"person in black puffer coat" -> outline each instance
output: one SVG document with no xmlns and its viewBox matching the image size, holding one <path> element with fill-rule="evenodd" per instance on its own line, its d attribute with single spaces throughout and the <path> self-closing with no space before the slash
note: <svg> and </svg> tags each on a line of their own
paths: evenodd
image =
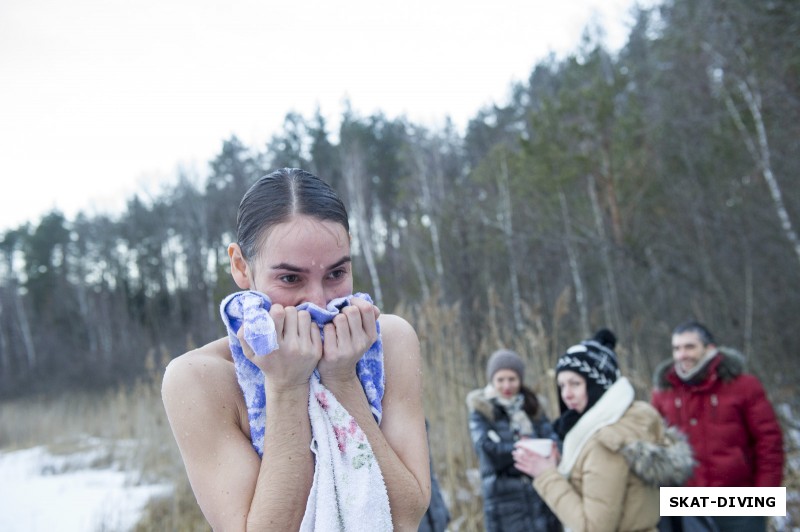
<svg viewBox="0 0 800 532">
<path fill-rule="evenodd" d="M 443 532 L 446 530 L 451 518 L 448 508 L 443 496 L 434 467 L 432 450 L 430 450 L 429 423 L 426 418 L 425 424 L 428 435 L 429 447 L 429 460 L 431 483 L 431 494 L 429 508 L 423 516 L 418 528 L 418 532 Z"/>
<path fill-rule="evenodd" d="M 557 532 L 562 530 L 560 523 L 533 488 L 530 478 L 515 468 L 512 453 L 515 442 L 522 438 L 548 438 L 557 442 L 558 438 L 550 422 L 544 413 L 534 392 L 524 385 L 524 361 L 511 350 L 499 350 L 492 354 L 487 364 L 487 387 L 471 391 L 467 397 L 470 433 L 479 461 L 484 509 L 484 523 L 486 532 Z"/>
</svg>

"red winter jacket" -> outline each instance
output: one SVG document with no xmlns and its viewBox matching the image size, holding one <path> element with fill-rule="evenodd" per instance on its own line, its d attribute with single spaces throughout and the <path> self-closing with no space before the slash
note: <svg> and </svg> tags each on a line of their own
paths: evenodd
<svg viewBox="0 0 800 532">
<path fill-rule="evenodd" d="M 677 376 L 672 361 L 663 362 L 655 371 L 652 403 L 670 425 L 676 426 L 687 435 L 697 462 L 693 475 L 685 485 L 692 487 L 758 487 L 781 486 L 784 456 L 781 430 L 772 407 L 759 380 L 753 375 L 743 373 L 744 361 L 733 352 L 725 350 L 710 361 L 705 375 L 698 384 L 688 385 Z"/>
</svg>

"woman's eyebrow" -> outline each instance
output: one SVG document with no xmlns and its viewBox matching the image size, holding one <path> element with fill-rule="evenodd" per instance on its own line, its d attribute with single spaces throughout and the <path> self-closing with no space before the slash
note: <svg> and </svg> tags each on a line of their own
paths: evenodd
<svg viewBox="0 0 800 532">
<path fill-rule="evenodd" d="M 276 270 L 284 270 L 293 272 L 298 273 L 308 273 L 309 270 L 289 263 L 284 262 L 271 266 L 271 269 Z M 337 268 L 342 265 L 348 263 L 353 262 L 350 256 L 343 257 L 327 268 L 329 270 Z"/>
<path fill-rule="evenodd" d="M 284 262 L 271 266 L 271 269 L 276 270 L 285 270 L 298 273 L 307 273 L 308 271 L 307 269 Z"/>
<path fill-rule="evenodd" d="M 345 256 L 330 266 L 328 269 L 334 269 L 347 263 L 348 263 L 352 262 L 350 256 Z"/>
</svg>

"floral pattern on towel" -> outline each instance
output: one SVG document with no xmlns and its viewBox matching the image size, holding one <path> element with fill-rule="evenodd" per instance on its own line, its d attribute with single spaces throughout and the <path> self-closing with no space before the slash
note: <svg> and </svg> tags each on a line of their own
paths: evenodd
<svg viewBox="0 0 800 532">
<path fill-rule="evenodd" d="M 352 457 L 352 466 L 356 469 L 363 467 L 371 467 L 375 459 L 367 440 L 365 433 L 361 429 L 354 418 L 346 411 L 342 405 L 335 400 L 329 390 L 324 389 L 314 394 L 316 400 L 330 418 L 339 451 L 343 455 L 348 454 L 348 448 L 357 450 Z"/>
</svg>

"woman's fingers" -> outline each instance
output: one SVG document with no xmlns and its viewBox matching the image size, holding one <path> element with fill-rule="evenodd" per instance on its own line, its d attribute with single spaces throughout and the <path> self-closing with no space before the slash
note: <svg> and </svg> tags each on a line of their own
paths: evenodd
<svg viewBox="0 0 800 532">
<path fill-rule="evenodd" d="M 311 329 L 311 338 L 312 346 L 315 352 L 321 355 L 323 350 L 322 341 L 322 337 L 321 332 L 318 325 L 314 323 Z"/>
<path fill-rule="evenodd" d="M 269 312 L 275 326 L 278 344 L 278 348 L 264 357 L 255 357 L 252 351 L 246 343 L 242 340 L 243 349 L 246 355 L 267 374 L 275 386 L 287 385 L 292 386 L 306 383 L 322 355 L 322 345 L 318 326 L 312 321 L 309 313 L 291 306 L 287 307 L 276 304 L 271 307 Z M 239 339 L 244 340 L 240 332 Z"/>
<path fill-rule="evenodd" d="M 325 350 L 328 355 L 344 356 L 348 358 L 356 357 L 360 358 L 377 339 L 376 308 L 368 302 L 361 300 L 355 300 L 352 305 L 344 308 L 332 321 L 333 328 L 326 327 L 326 331 L 331 330 L 335 332 L 335 341 L 327 341 L 330 335 L 326 335 L 325 344 Z"/>
<path fill-rule="evenodd" d="M 337 343 L 341 348 L 352 344 L 353 336 L 358 335 L 361 325 L 360 312 L 353 307 L 347 307 L 338 315 L 334 318 L 333 323 L 335 327 Z"/>
<path fill-rule="evenodd" d="M 282 330 L 284 339 L 290 342 L 297 339 L 298 335 L 298 312 L 296 307 L 285 307 L 285 317 Z"/>
<path fill-rule="evenodd" d="M 376 307 L 367 301 L 359 298 L 353 298 L 351 305 L 346 307 L 329 323 L 324 327 L 323 353 L 319 368 L 320 372 L 323 376 L 323 381 L 330 380 L 346 380 L 354 375 L 356 364 L 378 338 L 377 325 L 377 319 L 379 312 Z"/>
<path fill-rule="evenodd" d="M 516 446 L 512 452 L 512 454 L 516 467 L 524 472 L 528 473 L 531 469 L 532 464 L 535 462 L 536 458 L 534 452 L 522 447 Z"/>
<path fill-rule="evenodd" d="M 253 351 L 244 336 L 244 326 L 241 326 L 237 332 L 237 337 L 242 348 L 243 352 L 247 358 L 252 360 L 255 355 Z"/>
<path fill-rule="evenodd" d="M 310 313 L 306 311 L 297 311 L 297 336 L 301 353 L 321 353 L 321 343 L 319 326 L 312 321 Z"/>
<path fill-rule="evenodd" d="M 275 326 L 279 348 L 272 358 L 282 360 L 281 365 L 299 366 L 311 372 L 323 356 L 326 368 L 339 376 L 347 376 L 354 368 L 356 363 L 377 339 L 377 320 L 381 312 L 368 301 L 358 298 L 353 298 L 351 305 L 347 306 L 324 327 L 324 334 L 321 334 L 318 326 L 311 318 L 310 313 L 292 306 L 272 305 L 269 312 Z M 279 369 L 274 366 L 276 362 L 260 361 L 258 365 L 271 373 L 275 370 L 281 372 L 292 371 L 287 368 Z M 247 357 L 255 361 L 253 352 L 244 340 L 240 331 L 239 336 Z"/>
<path fill-rule="evenodd" d="M 286 314 L 285 309 L 286 308 L 279 304 L 273 304 L 269 310 L 269 314 L 273 321 L 276 331 L 279 344 L 282 339 L 283 335 L 284 323 Z"/>
<path fill-rule="evenodd" d="M 296 314 L 295 320 L 296 332 L 298 337 L 301 341 L 307 338 L 310 342 L 310 334 L 311 318 L 309 312 L 305 311 L 297 311 L 295 308 Z"/>
<path fill-rule="evenodd" d="M 554 454 L 556 453 L 551 453 L 547 458 L 531 450 L 521 446 L 517 443 L 512 453 L 515 467 L 530 476 L 535 477 L 547 470 L 556 467 L 557 463 Z"/>
<path fill-rule="evenodd" d="M 295 307 L 285 307 L 285 318 L 283 326 L 283 338 L 282 347 L 288 351 L 297 355 L 306 357 L 310 356 L 317 361 L 322 354 L 322 346 L 319 329 L 318 325 L 312 321 L 310 313 L 304 310 L 299 310 Z"/>
<path fill-rule="evenodd" d="M 351 340 L 359 344 L 359 348 L 368 349 L 377 339 L 377 317 L 379 314 L 377 307 L 362 299 L 354 298 L 351 306 L 345 308 L 343 311 L 348 323 Z"/>
<path fill-rule="evenodd" d="M 325 325 L 322 330 L 323 334 L 323 353 L 327 353 L 329 354 L 337 352 L 338 346 L 337 330 L 333 320 Z"/>
<path fill-rule="evenodd" d="M 344 308 L 349 308 L 354 307 L 359 309 L 363 315 L 371 314 L 371 321 L 377 320 L 380 315 L 380 311 L 377 306 L 364 299 L 354 297 L 351 301 L 351 305 Z"/>
</svg>

